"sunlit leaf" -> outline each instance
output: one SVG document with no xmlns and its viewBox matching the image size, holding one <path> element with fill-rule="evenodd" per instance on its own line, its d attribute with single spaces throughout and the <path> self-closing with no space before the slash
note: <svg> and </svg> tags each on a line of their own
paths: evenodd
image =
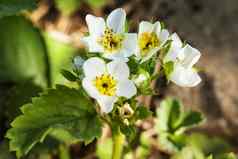
<svg viewBox="0 0 238 159">
<path fill-rule="evenodd" d="M 62 75 L 61 72 L 62 69 L 64 69 L 68 70 L 72 68 L 72 62 L 73 58 L 77 51 L 77 49 L 70 45 L 61 41 L 54 36 L 60 36 L 60 33 L 54 33 L 53 35 L 47 32 L 44 33 L 44 38 L 46 42 L 47 49 L 49 58 L 51 75 L 51 80 L 53 85 L 58 84 L 64 84 L 66 80 Z"/>
<path fill-rule="evenodd" d="M 33 98 L 32 103 L 24 105 L 21 109 L 23 114 L 16 118 L 11 124 L 12 128 L 7 132 L 7 136 L 10 140 L 10 147 L 11 151 L 16 151 L 18 156 L 26 155 L 32 148 L 35 144 L 44 140 L 47 135 L 51 133 L 55 129 L 63 129 L 69 132 L 73 136 L 79 140 L 85 141 L 87 143 L 91 142 L 92 140 L 101 136 L 101 123 L 93 106 L 93 103 L 85 98 L 83 94 L 79 90 L 73 89 L 68 88 L 64 86 L 57 86 L 57 89 L 50 89 L 39 97 Z"/>
</svg>

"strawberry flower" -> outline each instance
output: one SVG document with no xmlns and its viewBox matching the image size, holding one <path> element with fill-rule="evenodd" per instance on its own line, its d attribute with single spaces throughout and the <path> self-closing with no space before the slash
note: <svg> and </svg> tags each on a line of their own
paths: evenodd
<svg viewBox="0 0 238 159">
<path fill-rule="evenodd" d="M 171 61 L 174 63 L 173 66 L 173 71 L 169 74 L 169 79 L 176 84 L 183 87 L 193 87 L 197 85 L 201 82 L 201 79 L 197 72 L 193 67 L 196 62 L 200 59 L 201 54 L 198 50 L 187 44 L 183 47 L 183 43 L 182 42 L 176 33 L 174 33 L 171 37 L 172 42 L 169 50 L 164 59 L 164 63 Z"/>
<path fill-rule="evenodd" d="M 83 67 L 85 77 L 82 82 L 83 87 L 86 91 L 92 98 L 96 99 L 100 106 L 102 112 L 108 113 L 112 111 L 114 103 L 118 100 L 118 97 L 121 97 L 130 98 L 135 95 L 137 91 L 135 86 L 133 82 L 127 78 L 129 78 L 129 69 L 126 63 L 120 60 L 115 60 L 106 64 L 102 59 L 95 57 L 93 57 L 84 62 Z"/>
<path fill-rule="evenodd" d="M 136 53 L 137 58 L 142 60 L 142 62 L 143 62 L 149 59 L 162 48 L 163 44 L 167 41 L 169 36 L 169 32 L 165 29 L 162 29 L 161 26 L 160 22 L 158 21 L 153 24 L 149 22 L 145 21 L 142 21 L 139 25 L 139 29 L 137 47 Z"/>
<path fill-rule="evenodd" d="M 88 14 L 86 18 L 87 25 L 89 29 L 89 36 L 83 38 L 82 41 L 88 46 L 89 52 L 95 52 L 102 53 L 103 57 L 113 60 L 117 59 L 121 59 L 126 60 L 128 56 L 129 57 L 135 52 L 136 48 L 137 38 L 137 34 L 133 33 L 124 33 L 125 27 L 126 15 L 125 11 L 121 8 L 120 8 L 113 10 L 109 15 L 106 21 L 102 18 L 100 17 L 96 17 L 92 15 Z"/>
</svg>

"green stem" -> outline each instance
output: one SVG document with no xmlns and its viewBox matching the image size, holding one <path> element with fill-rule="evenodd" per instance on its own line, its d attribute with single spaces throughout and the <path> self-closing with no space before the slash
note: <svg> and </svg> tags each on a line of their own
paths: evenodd
<svg viewBox="0 0 238 159">
<path fill-rule="evenodd" d="M 124 146 L 125 137 L 120 131 L 120 129 L 117 130 L 112 132 L 113 144 L 113 146 L 112 159 L 120 159 L 122 158 L 123 144 Z"/>
<path fill-rule="evenodd" d="M 59 148 L 59 158 L 62 159 L 70 159 L 71 157 L 70 156 L 69 147 L 66 145 L 61 144 Z"/>
</svg>

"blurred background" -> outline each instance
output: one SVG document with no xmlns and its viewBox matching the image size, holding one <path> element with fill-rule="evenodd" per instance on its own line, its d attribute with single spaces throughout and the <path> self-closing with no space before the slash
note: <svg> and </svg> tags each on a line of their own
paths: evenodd
<svg viewBox="0 0 238 159">
<path fill-rule="evenodd" d="M 155 20 L 163 21 L 170 32 L 177 32 L 181 38 L 200 50 L 202 55 L 198 65 L 202 69 L 201 74 L 203 81 L 198 87 L 192 88 L 182 88 L 172 84 L 164 85 L 163 79 L 158 80 L 156 87 L 160 90 L 159 95 L 153 97 L 149 99 L 152 111 L 158 106 L 161 99 L 167 96 L 173 96 L 179 99 L 190 109 L 198 110 L 203 112 L 207 119 L 206 123 L 191 131 L 203 132 L 212 137 L 217 136 L 225 140 L 226 144 L 229 144 L 233 151 L 238 152 L 238 41 L 238 0 L 39 0 L 35 6 L 31 6 L 33 11 L 24 11 L 17 15 L 3 15 L 1 12 L 1 0 L 0 3 L 0 159 L 15 159 L 14 155 L 8 151 L 8 146 L 7 141 L 4 137 L 6 131 L 9 127 L 9 123 L 20 113 L 19 108 L 23 104 L 31 101 L 31 97 L 38 95 L 41 91 L 48 87 L 53 87 L 57 84 L 67 84 L 60 72 L 61 69 L 71 69 L 73 57 L 84 52 L 80 39 L 87 31 L 85 20 L 86 14 L 93 14 L 99 16 L 106 16 L 115 8 L 121 7 L 126 10 L 131 32 L 136 32 L 140 20 L 157 21 Z M 47 143 L 40 145 L 26 158 L 38 159 L 69 159 L 68 153 L 72 159 L 85 158 L 86 159 L 96 158 L 96 149 L 95 142 L 87 146 L 80 143 L 75 145 L 65 146 L 62 142 L 52 138 L 48 138 Z M 153 152 L 150 158 L 161 156 L 166 157 L 163 153 L 157 152 Z M 146 129 L 148 129 L 153 122 L 148 121 Z M 218 143 L 218 147 L 222 145 Z M 99 157 L 103 159 L 107 158 Z"/>
</svg>

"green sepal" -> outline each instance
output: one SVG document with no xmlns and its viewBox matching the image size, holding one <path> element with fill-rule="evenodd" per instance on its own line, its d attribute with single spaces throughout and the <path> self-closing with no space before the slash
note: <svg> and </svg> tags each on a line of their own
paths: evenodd
<svg viewBox="0 0 238 159">
<path fill-rule="evenodd" d="M 77 76 L 75 74 L 67 70 L 63 69 L 61 69 L 61 74 L 68 80 L 72 82 L 78 81 L 76 80 L 78 79 Z"/>
<path fill-rule="evenodd" d="M 156 66 L 157 60 L 157 59 L 158 58 L 155 57 L 151 58 L 152 59 L 146 61 L 141 64 L 140 65 L 139 67 L 143 69 L 151 75 L 153 74 Z"/>
<path fill-rule="evenodd" d="M 167 40 L 165 44 L 163 44 L 163 46 L 161 50 L 160 49 L 160 53 L 159 56 L 161 60 L 162 58 L 162 62 L 164 62 L 163 59 L 165 58 L 171 47 L 171 45 L 173 41 L 171 40 Z"/>
<path fill-rule="evenodd" d="M 101 136 L 101 129 L 102 125 L 100 120 L 93 106 L 93 103 L 85 97 L 81 91 L 76 89 L 70 88 L 63 86 L 59 85 L 54 89 L 50 89 L 42 94 L 38 97 L 33 98 L 31 103 L 22 106 L 21 110 L 23 114 L 16 118 L 11 124 L 12 128 L 8 131 L 6 136 L 10 141 L 10 151 L 16 151 L 18 157 L 25 155 L 38 143 L 44 141 L 45 137 L 55 130 L 58 129 L 63 129 L 70 133 L 74 137 L 81 141 L 83 141 L 87 144 L 97 138 Z"/>
<path fill-rule="evenodd" d="M 139 62 L 133 57 L 131 57 L 127 64 L 128 64 L 128 65 L 130 69 L 130 73 L 132 74 L 136 74 L 138 72 L 139 66 Z"/>
<path fill-rule="evenodd" d="M 137 120 L 140 119 L 142 120 L 147 118 L 151 116 L 153 112 L 148 109 L 150 108 L 143 106 L 139 106 L 136 108 L 135 115 Z"/>
<path fill-rule="evenodd" d="M 164 64 L 163 65 L 164 72 L 166 77 L 168 81 L 170 80 L 170 76 L 174 69 L 174 62 L 170 61 L 168 62 L 167 62 Z"/>
<path fill-rule="evenodd" d="M 120 129 L 122 133 L 126 136 L 127 140 L 130 142 L 134 140 L 136 136 L 136 131 L 137 133 L 136 128 L 134 125 L 128 125 L 122 124 L 124 125 L 120 125 Z"/>
</svg>

